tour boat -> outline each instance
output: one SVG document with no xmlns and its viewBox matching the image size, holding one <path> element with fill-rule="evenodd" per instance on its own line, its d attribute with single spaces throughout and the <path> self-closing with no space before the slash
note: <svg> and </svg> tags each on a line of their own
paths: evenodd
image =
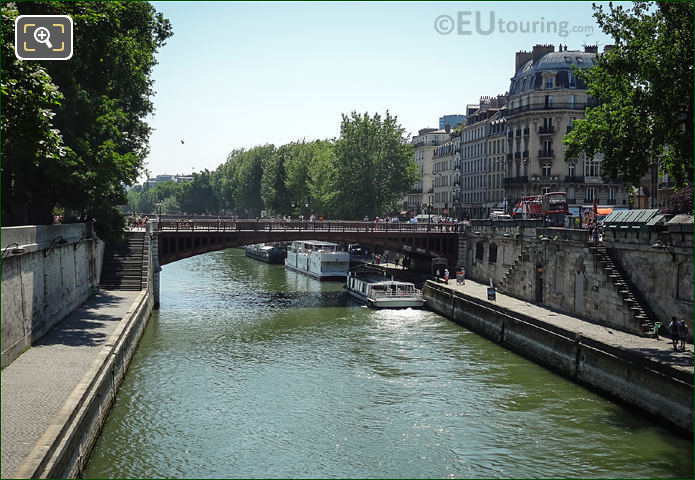
<svg viewBox="0 0 695 480">
<path fill-rule="evenodd" d="M 287 253 L 287 246 L 276 243 L 271 243 L 269 244 L 261 244 L 247 245 L 245 248 L 245 252 L 246 256 L 260 260 L 272 264 L 282 264 L 286 257 Z"/>
<path fill-rule="evenodd" d="M 285 266 L 289 269 L 309 276 L 319 280 L 344 280 L 347 275 L 349 267 L 350 258 L 349 254 L 338 250 L 338 245 L 334 243 L 310 240 L 293 241 L 287 252 L 287 257 L 285 260 Z"/>
<path fill-rule="evenodd" d="M 422 292 L 414 287 L 414 283 L 408 282 L 390 280 L 372 271 L 358 270 L 353 270 L 348 273 L 346 287 L 351 296 L 373 308 L 421 308 L 424 304 L 424 300 Z"/>
</svg>

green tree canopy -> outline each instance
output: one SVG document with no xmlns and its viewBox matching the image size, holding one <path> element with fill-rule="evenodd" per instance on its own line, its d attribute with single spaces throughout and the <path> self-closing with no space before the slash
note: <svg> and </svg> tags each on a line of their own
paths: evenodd
<svg viewBox="0 0 695 480">
<path fill-rule="evenodd" d="M 82 219 L 96 219 L 96 231 L 103 238 L 119 234 L 123 219 L 115 206 L 127 203 L 123 185 L 132 185 L 141 170 L 147 153 L 150 130 L 144 118 L 153 111 L 150 99 L 152 92 L 151 70 L 156 63 L 155 54 L 171 34 L 170 23 L 147 2 L 19 2 L 17 7 L 20 14 L 67 14 L 73 18 L 75 52 L 69 61 L 40 63 L 63 97 L 55 108 L 54 127 L 60 132 L 66 149 L 58 161 L 39 153 L 44 163 L 54 162 L 50 168 L 32 169 L 30 165 L 9 160 L 3 150 L 3 200 L 5 192 L 5 162 L 16 168 L 10 173 L 14 179 L 22 179 L 29 188 L 25 206 L 20 203 L 23 199 L 11 194 L 12 203 L 8 205 L 3 201 L 3 224 L 46 223 L 51 221 L 51 213 L 55 204 L 72 209 Z M 14 38 L 3 33 L 3 86 L 5 82 L 4 66 L 13 63 L 14 52 L 4 46 Z M 2 116 L 13 116 L 17 110 L 14 99 L 5 97 L 3 88 Z M 16 95 L 20 97 L 35 95 L 32 90 L 24 89 Z M 32 212 L 29 216 L 21 216 L 22 211 Z"/>
<path fill-rule="evenodd" d="M 397 119 L 387 111 L 383 119 L 378 113 L 371 117 L 367 112 L 363 115 L 354 112 L 349 116 L 343 115 L 340 136 L 335 145 L 336 184 L 340 189 L 336 195 L 337 212 L 340 218 L 360 219 L 366 215 L 371 217 L 384 214 L 386 210 L 393 208 L 394 203 L 418 181 L 420 174 L 415 161 L 412 147 Z"/>
<path fill-rule="evenodd" d="M 693 179 L 693 35 L 693 4 L 689 2 L 635 2 L 631 10 L 610 4 L 608 12 L 594 4 L 595 16 L 602 30 L 613 38 L 615 46 L 599 56 L 595 67 L 576 71 L 587 84 L 587 92 L 598 100 L 598 106 L 589 110 L 585 119 L 576 121 L 575 128 L 563 139 L 567 147 L 566 158 L 574 158 L 585 152 L 590 158 L 601 151 L 604 155 L 602 169 L 609 176 L 623 175 L 626 181 L 636 185 L 647 171 L 650 159 L 658 159 L 662 173 L 667 173 L 678 187 Z"/>
</svg>

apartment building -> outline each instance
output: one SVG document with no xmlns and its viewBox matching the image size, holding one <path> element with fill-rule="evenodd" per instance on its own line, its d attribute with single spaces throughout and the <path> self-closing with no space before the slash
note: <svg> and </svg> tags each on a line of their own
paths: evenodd
<svg viewBox="0 0 695 480">
<path fill-rule="evenodd" d="M 452 134 L 450 139 L 441 145 L 434 151 L 432 160 L 433 168 L 433 187 L 432 200 L 430 203 L 433 207 L 432 213 L 448 216 L 456 216 L 455 208 L 453 203 L 456 192 L 456 187 L 455 182 L 459 179 L 455 168 L 461 148 L 461 139 L 460 135 Z"/>
<path fill-rule="evenodd" d="M 492 163 L 492 159 L 498 159 L 500 148 L 506 149 L 506 146 L 500 147 L 498 143 L 493 143 L 501 138 L 498 131 L 500 123 L 500 112 L 507 100 L 503 94 L 496 97 L 481 97 L 478 105 L 468 105 L 468 117 L 465 125 L 461 130 L 461 143 L 459 167 L 460 195 L 456 198 L 460 199 L 460 205 L 457 209 L 463 218 L 488 218 L 490 209 L 488 188 L 494 188 L 491 183 L 503 174 L 498 165 Z M 490 134 L 493 130 L 493 124 L 495 132 L 494 139 L 489 139 Z M 494 154 L 488 148 L 493 147 Z"/>
<path fill-rule="evenodd" d="M 507 211 L 507 202 L 504 189 L 504 178 L 506 167 L 506 152 L 507 144 L 506 121 L 500 110 L 489 119 L 488 126 L 486 172 L 487 176 L 486 180 L 487 188 L 485 202 L 483 206 L 483 210 L 484 218 L 489 218 L 490 213 L 494 210 L 500 210 Z"/>
<path fill-rule="evenodd" d="M 601 171 L 601 155 L 596 155 L 592 160 L 583 156 L 565 161 L 562 137 L 571 131 L 574 120 L 584 118 L 586 107 L 590 107 L 596 103 L 586 92 L 586 86 L 574 73 L 573 68 L 587 68 L 595 64 L 598 49 L 594 46 L 586 46 L 583 51 L 566 49 L 561 46 L 556 52 L 554 45 L 535 45 L 531 52 L 521 51 L 516 53 L 515 74 L 511 81 L 508 102 L 501 112 L 507 123 L 506 169 L 504 183 L 505 196 L 508 210 L 524 196 L 554 191 L 567 192 L 569 207 L 592 204 L 595 198 L 600 205 L 627 206 L 627 189 L 618 179 L 606 178 Z"/>
<path fill-rule="evenodd" d="M 414 150 L 414 159 L 422 175 L 421 180 L 415 184 L 403 200 L 403 210 L 407 213 L 415 214 L 425 212 L 432 207 L 434 199 L 433 195 L 434 191 L 433 184 L 433 155 L 437 147 L 449 140 L 451 137 L 450 131 L 431 128 L 424 128 L 419 130 L 417 135 L 413 136 L 412 143 Z"/>
</svg>

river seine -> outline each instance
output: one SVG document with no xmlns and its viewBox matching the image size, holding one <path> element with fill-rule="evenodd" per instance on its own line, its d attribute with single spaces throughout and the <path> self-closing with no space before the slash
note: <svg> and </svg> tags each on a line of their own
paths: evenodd
<svg viewBox="0 0 695 480">
<path fill-rule="evenodd" d="M 153 313 L 84 475 L 88 478 L 223 478 L 316 477 L 320 478 L 565 477 L 693 478 L 693 444 L 649 418 L 608 401 L 520 357 L 432 312 L 421 310 L 374 311 L 354 303 L 339 283 L 324 283 L 245 257 L 243 250 L 231 249 L 179 261 L 164 267 L 161 276 L 161 310 Z"/>
</svg>

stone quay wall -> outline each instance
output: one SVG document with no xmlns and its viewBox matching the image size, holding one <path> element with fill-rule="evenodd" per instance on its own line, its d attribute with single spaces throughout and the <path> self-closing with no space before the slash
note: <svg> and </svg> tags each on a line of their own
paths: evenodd
<svg viewBox="0 0 695 480">
<path fill-rule="evenodd" d="M 424 294 L 429 308 L 472 331 L 481 335 L 575 382 L 610 398 L 619 400 L 665 420 L 683 430 L 693 434 L 693 373 L 688 373 L 605 344 L 576 333 L 499 306 L 488 303 L 429 281 L 424 286 Z"/>
<path fill-rule="evenodd" d="M 459 240 L 459 262 L 466 270 L 466 276 L 484 284 L 492 283 L 500 292 L 568 314 L 634 334 L 642 334 L 641 323 L 628 308 L 614 283 L 591 252 L 588 230 L 544 228 L 540 221 L 488 221 L 480 220 L 466 228 Z M 615 252 L 621 266 L 663 324 L 667 325 L 673 315 L 686 320 L 693 319 L 693 232 L 647 232 L 643 231 L 614 235 L 607 232 L 603 245 Z M 659 239 L 670 249 L 651 247 Z M 691 328 L 689 333 L 691 341 L 695 329 Z"/>
<path fill-rule="evenodd" d="M 90 226 L 83 224 L 2 227 L 1 322 L 1 364 L 3 368 L 85 301 L 99 282 L 103 259 L 104 243 L 97 239 Z"/>
<path fill-rule="evenodd" d="M 153 307 L 153 298 L 150 287 L 140 292 L 133 304 L 99 354 L 90 370 L 72 393 L 66 403 L 37 444 L 29 457 L 17 474 L 18 478 L 83 478 L 82 473 L 100 433 L 139 341 L 146 326 Z"/>
<path fill-rule="evenodd" d="M 672 316 L 685 320 L 689 327 L 690 340 L 693 341 L 694 295 L 695 286 L 694 282 L 693 235 L 692 224 L 686 225 L 674 231 L 655 232 L 633 231 L 608 231 L 604 236 L 604 244 L 615 251 L 620 263 L 624 265 L 630 279 L 638 288 L 648 302 L 654 312 L 664 324 L 668 325 Z M 665 245 L 656 249 L 654 245 Z"/>
</svg>

